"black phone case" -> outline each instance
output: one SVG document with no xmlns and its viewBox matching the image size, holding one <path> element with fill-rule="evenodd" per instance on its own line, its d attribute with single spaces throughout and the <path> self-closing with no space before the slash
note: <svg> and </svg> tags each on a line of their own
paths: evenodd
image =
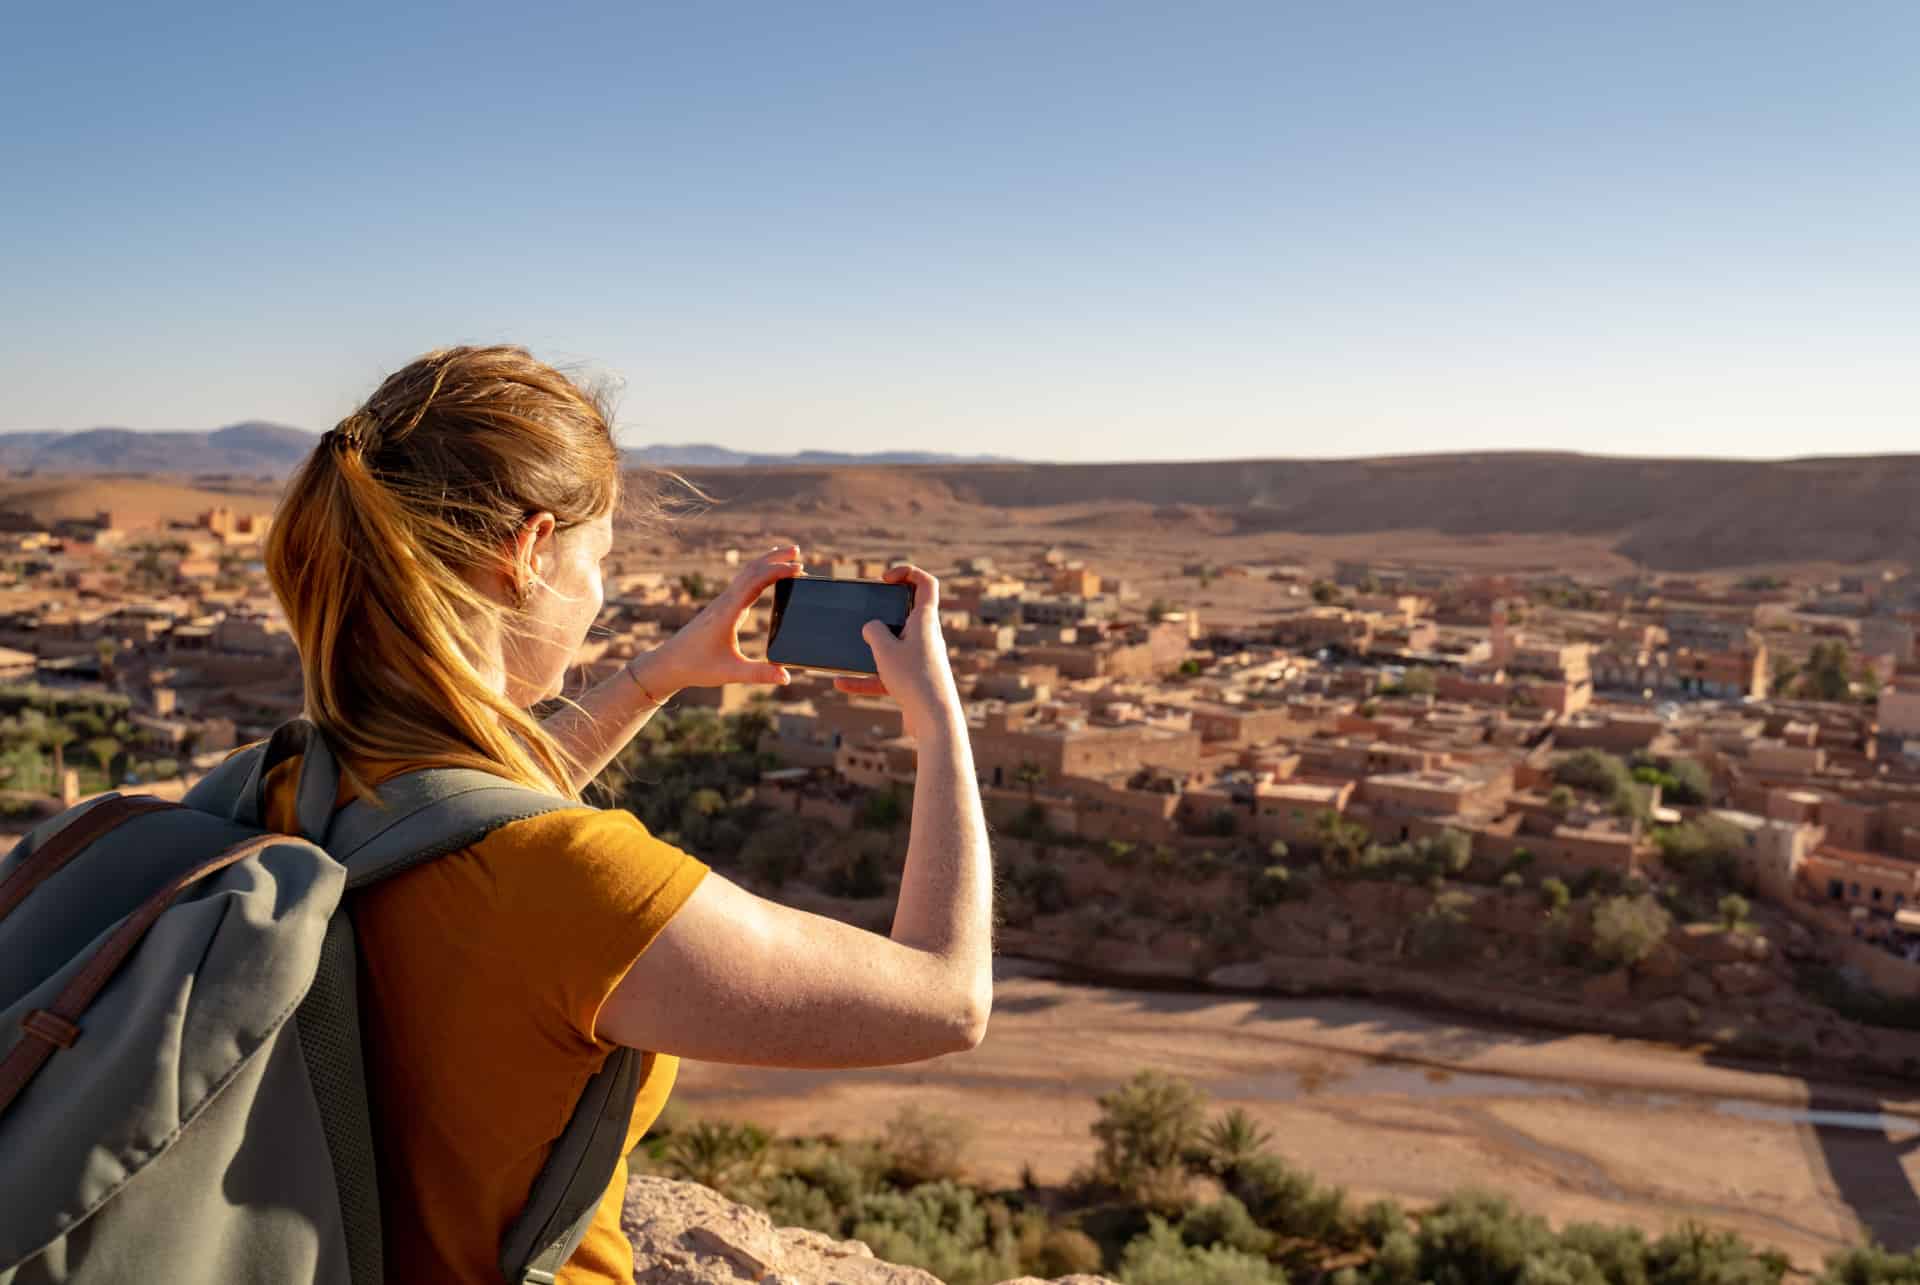
<svg viewBox="0 0 1920 1285">
<path fill-rule="evenodd" d="M 900 613 L 902 624 L 897 626 L 889 623 L 888 627 L 898 637 L 902 631 L 906 616 L 912 609 L 914 595 L 910 584 L 893 585 L 888 582 L 806 577 L 784 578 L 776 582 L 773 608 L 770 620 L 767 660 L 780 665 L 854 677 L 877 677 L 877 667 L 859 669 L 833 665 L 793 654 L 791 639 L 783 649 L 781 631 L 796 585 L 804 582 L 856 584 L 897 588 L 905 594 L 905 609 Z M 871 650 L 857 635 L 848 643 L 865 656 L 867 665 L 873 666 Z"/>
</svg>

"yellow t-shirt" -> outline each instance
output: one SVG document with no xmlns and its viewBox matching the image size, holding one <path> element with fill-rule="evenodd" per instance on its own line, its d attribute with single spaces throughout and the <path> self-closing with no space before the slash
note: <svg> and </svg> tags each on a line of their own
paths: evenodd
<svg viewBox="0 0 1920 1285">
<path fill-rule="evenodd" d="M 509 823 L 469 848 L 409 869 L 356 895 L 353 913 L 361 959 L 360 1002 L 379 1168 L 388 1281 L 499 1283 L 498 1247 L 587 1082 L 616 1046 L 596 1032 L 597 1014 L 613 989 L 706 875 L 704 864 L 650 835 L 632 813 L 579 807 Z M 619 1224 L 627 1176 L 624 1158 L 585 1238 L 558 1277 L 562 1285 L 632 1285 L 632 1250 Z M 648 1052 L 623 1157 L 660 1113 L 675 1079 L 677 1058 Z M 268 827 L 292 833 L 298 758 L 277 766 L 269 782 Z M 372 772 L 374 784 L 417 764 Z"/>
</svg>

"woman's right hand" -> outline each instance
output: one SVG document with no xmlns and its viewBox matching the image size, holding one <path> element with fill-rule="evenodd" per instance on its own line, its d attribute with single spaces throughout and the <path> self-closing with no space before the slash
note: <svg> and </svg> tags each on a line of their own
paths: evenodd
<svg viewBox="0 0 1920 1285">
<path fill-rule="evenodd" d="M 959 720 L 964 716 L 948 658 L 938 614 L 938 581 L 919 567 L 903 564 L 890 568 L 881 578 L 888 583 L 911 583 L 915 600 L 899 638 L 880 620 L 867 621 L 860 633 L 873 652 L 878 674 L 877 678 L 836 678 L 836 689 L 850 694 L 890 695 L 900 704 L 908 733 L 916 737 L 943 719 Z"/>
</svg>

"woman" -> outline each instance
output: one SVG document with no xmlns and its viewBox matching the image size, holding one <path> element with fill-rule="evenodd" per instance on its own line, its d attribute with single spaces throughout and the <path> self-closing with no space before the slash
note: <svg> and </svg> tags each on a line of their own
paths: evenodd
<svg viewBox="0 0 1920 1285">
<path fill-rule="evenodd" d="M 661 1110 L 680 1058 L 812 1069 L 897 1064 L 973 1047 L 982 1039 L 991 1001 L 989 852 L 964 719 L 940 634 L 936 580 L 915 567 L 894 567 L 886 578 L 913 584 L 916 603 L 901 637 L 869 624 L 878 679 L 837 680 L 840 689 L 895 698 L 920 753 L 910 837 L 893 931 L 886 937 L 760 899 L 648 833 L 632 814 L 580 806 L 509 824 L 470 849 L 417 867 L 369 890 L 354 911 L 364 961 L 363 1008 L 391 1280 L 496 1281 L 499 1243 L 588 1078 L 618 1045 L 650 1052 L 629 1130 L 633 1143 Z M 396 373 L 325 438 L 290 484 L 269 538 L 267 570 L 300 651 L 308 716 L 329 738 L 344 766 L 343 798 L 421 764 L 468 766 L 574 799 L 672 693 L 686 687 L 789 680 L 782 667 L 747 660 L 737 646 L 740 619 L 766 587 L 803 569 L 799 548 L 784 545 L 758 557 L 680 633 L 542 722 L 529 709 L 554 695 L 604 601 L 601 572 L 621 506 L 658 509 L 657 497 L 622 495 L 620 463 L 605 410 L 566 377 L 514 347 L 437 350 Z M 632 1281 L 632 1252 L 619 1227 L 624 1165 L 561 1279 L 571 1285 Z M 290 809 L 291 763 L 273 781 L 275 812 Z"/>
</svg>

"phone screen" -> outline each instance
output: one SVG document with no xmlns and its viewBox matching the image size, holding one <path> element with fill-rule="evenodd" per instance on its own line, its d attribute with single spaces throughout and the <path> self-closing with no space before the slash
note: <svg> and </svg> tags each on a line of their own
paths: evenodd
<svg viewBox="0 0 1920 1285">
<path fill-rule="evenodd" d="M 779 664 L 873 675 L 877 672 L 871 649 L 859 633 L 868 620 L 881 619 L 898 637 L 904 626 L 914 598 L 909 585 L 800 576 L 777 581 L 767 654 L 769 660 Z"/>
</svg>

